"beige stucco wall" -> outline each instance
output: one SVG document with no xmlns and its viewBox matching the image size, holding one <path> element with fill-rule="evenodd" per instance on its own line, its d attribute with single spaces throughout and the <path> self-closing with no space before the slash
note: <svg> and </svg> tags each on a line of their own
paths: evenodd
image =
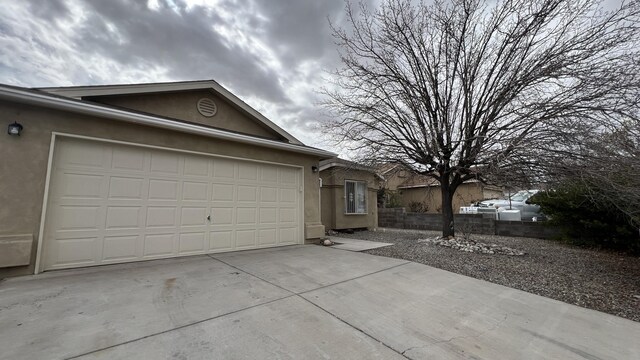
<svg viewBox="0 0 640 360">
<path fill-rule="evenodd" d="M 409 204 L 414 201 L 424 203 L 427 207 L 427 213 L 441 213 L 442 203 L 442 198 L 439 185 L 429 187 L 413 188 L 405 189 L 401 189 L 402 206 L 406 207 L 409 211 Z M 484 199 L 483 189 L 481 184 L 477 183 L 467 183 L 459 186 L 454 195 L 453 200 L 453 209 L 454 213 L 459 213 L 460 206 L 468 206 L 472 203 Z"/>
<path fill-rule="evenodd" d="M 279 140 L 283 139 L 279 134 L 265 126 L 247 118 L 242 111 L 215 94 L 212 90 L 193 90 L 180 92 L 125 95 L 93 97 L 87 99 L 97 102 L 127 108 L 197 123 L 203 124 L 267 138 Z M 217 106 L 217 113 L 212 117 L 206 117 L 197 112 L 197 102 L 202 98 L 212 98 Z"/>
<path fill-rule="evenodd" d="M 499 199 L 504 197 L 503 191 L 499 188 L 493 187 L 485 187 L 483 190 L 483 199 L 481 200 L 495 199 Z"/>
<path fill-rule="evenodd" d="M 58 132 L 180 149 L 302 166 L 304 170 L 304 217 L 305 233 L 323 233 L 319 209 L 319 189 L 318 174 L 311 171 L 311 166 L 317 166 L 319 161 L 317 157 L 237 143 L 188 134 L 65 112 L 8 103 L 0 100 L 0 118 L 5 119 L 5 127 L 8 122 L 18 121 L 25 127 L 21 136 L 10 136 L 5 133 L 0 135 L 0 152 L 2 156 L 0 163 L 0 236 L 9 236 L 31 234 L 33 241 L 30 266 L 0 268 L 0 277 L 22 274 L 33 273 L 39 229 L 51 137 L 53 131 Z"/>
<path fill-rule="evenodd" d="M 405 170 L 392 170 L 387 175 L 383 175 L 384 179 L 384 186 L 386 189 L 394 191 L 403 183 L 410 177 L 410 173 Z"/>
<path fill-rule="evenodd" d="M 321 192 L 322 223 L 328 229 L 377 228 L 378 217 L 377 206 L 377 190 L 379 186 L 378 179 L 373 173 L 360 170 L 355 170 L 338 167 L 334 167 L 321 172 L 320 175 L 323 181 Z M 344 184 L 345 180 L 366 181 L 368 190 L 367 193 L 367 214 L 345 214 L 345 199 Z"/>
</svg>

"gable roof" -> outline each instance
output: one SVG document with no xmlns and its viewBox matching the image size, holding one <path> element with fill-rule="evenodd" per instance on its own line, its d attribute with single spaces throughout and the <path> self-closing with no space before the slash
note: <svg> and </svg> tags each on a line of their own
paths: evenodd
<svg viewBox="0 0 640 360">
<path fill-rule="evenodd" d="M 402 165 L 395 163 L 384 163 L 380 165 L 377 168 L 378 173 L 383 176 L 392 171 L 396 169 Z"/>
<path fill-rule="evenodd" d="M 226 140 L 256 145 L 276 149 L 317 156 L 323 159 L 335 157 L 334 153 L 305 145 L 301 143 L 290 143 L 247 135 L 217 128 L 181 121 L 151 114 L 143 113 L 101 104 L 76 99 L 72 97 L 66 97 L 37 90 L 8 85 L 0 84 L 0 99 L 8 101 L 83 114 L 166 129 Z"/>
<path fill-rule="evenodd" d="M 300 141 L 247 104 L 214 80 L 203 80 L 197 81 L 127 84 L 84 86 L 60 87 L 45 87 L 35 89 L 60 96 L 81 100 L 84 97 L 98 96 L 143 94 L 169 92 L 195 90 L 212 90 L 217 94 L 245 113 L 250 117 L 263 124 L 274 131 L 287 140 L 292 144 L 303 145 Z"/>
<path fill-rule="evenodd" d="M 319 171 L 323 171 L 335 167 L 344 168 L 350 170 L 359 170 L 369 172 L 375 175 L 378 179 L 384 179 L 377 172 L 375 168 L 361 164 L 337 157 L 333 157 L 335 158 L 326 159 L 319 162 Z"/>
<path fill-rule="evenodd" d="M 319 162 L 319 170 L 322 171 L 332 167 L 340 167 L 352 169 L 357 170 L 362 170 L 371 172 L 375 172 L 375 169 L 368 166 L 363 165 L 344 159 L 337 157 L 335 157 L 330 159 L 326 159 Z"/>
</svg>

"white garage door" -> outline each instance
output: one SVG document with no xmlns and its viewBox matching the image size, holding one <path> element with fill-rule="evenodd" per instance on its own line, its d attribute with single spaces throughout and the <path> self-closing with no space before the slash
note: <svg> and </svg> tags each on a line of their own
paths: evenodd
<svg viewBox="0 0 640 360">
<path fill-rule="evenodd" d="M 43 270 L 78 267 L 266 247 L 301 243 L 302 237 L 301 225 L 302 209 L 300 168 L 215 157 L 103 142 L 58 137 L 55 147 L 46 217 L 42 258 Z"/>
</svg>

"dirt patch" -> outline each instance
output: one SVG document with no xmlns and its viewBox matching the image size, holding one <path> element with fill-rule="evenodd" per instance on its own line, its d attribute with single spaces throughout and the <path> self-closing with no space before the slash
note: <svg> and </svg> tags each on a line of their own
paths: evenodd
<svg viewBox="0 0 640 360">
<path fill-rule="evenodd" d="M 169 278 L 165 280 L 164 285 L 166 290 L 170 290 L 175 285 L 176 279 L 177 278 Z"/>
</svg>

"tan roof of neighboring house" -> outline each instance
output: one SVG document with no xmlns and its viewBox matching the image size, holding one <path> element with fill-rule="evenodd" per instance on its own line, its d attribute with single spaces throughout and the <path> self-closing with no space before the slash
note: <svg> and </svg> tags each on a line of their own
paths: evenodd
<svg viewBox="0 0 640 360">
<path fill-rule="evenodd" d="M 381 165 L 379 165 L 376 169 L 376 170 L 379 174 L 383 176 L 391 172 L 401 166 L 401 165 L 393 163 L 385 163 Z"/>
</svg>

